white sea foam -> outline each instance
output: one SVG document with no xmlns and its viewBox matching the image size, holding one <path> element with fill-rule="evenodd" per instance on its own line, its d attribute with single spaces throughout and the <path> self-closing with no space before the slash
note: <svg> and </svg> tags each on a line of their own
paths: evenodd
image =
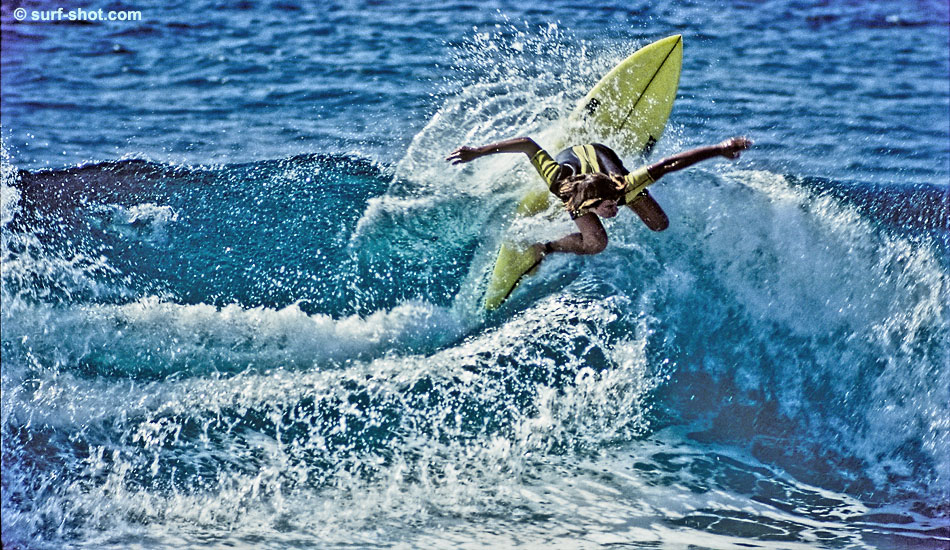
<svg viewBox="0 0 950 550">
<path fill-rule="evenodd" d="M 305 313 L 296 304 L 281 309 L 177 304 L 150 297 L 127 304 L 71 307 L 52 309 L 41 306 L 26 308 L 18 319 L 8 319 L 4 337 L 19 339 L 27 352 L 55 358 L 64 366 L 91 362 L 104 372 L 133 375 L 204 374 L 217 370 L 235 372 L 247 369 L 328 367 L 391 353 L 405 353 L 433 347 L 457 337 L 462 329 L 447 310 L 421 302 L 408 302 L 387 311 L 379 311 L 365 317 L 357 315 L 336 319 L 326 315 Z"/>
<path fill-rule="evenodd" d="M 146 242 L 158 244 L 163 244 L 167 242 L 169 225 L 178 222 L 179 215 L 172 206 L 150 203 L 144 203 L 127 207 L 120 205 L 103 205 L 92 209 L 92 216 L 100 220 L 105 229 L 115 232 L 124 238 L 133 239 L 140 239 Z"/>
<path fill-rule="evenodd" d="M 20 198 L 20 192 L 15 186 L 18 180 L 17 173 L 17 168 L 13 165 L 5 148 L 0 141 L 0 227 L 5 228 L 13 219 L 17 211 Z"/>
<path fill-rule="evenodd" d="M 711 177 L 698 174 L 689 190 L 674 184 L 655 193 L 674 219 L 672 238 L 692 244 L 672 247 L 683 256 L 663 254 L 662 264 L 699 278 L 692 286 L 678 290 L 676 299 L 684 304 L 665 314 L 689 319 L 697 302 L 706 301 L 703 326 L 722 331 L 714 319 L 738 308 L 752 321 L 753 332 L 735 342 L 739 349 L 762 355 L 776 372 L 764 371 L 759 362 L 742 360 L 734 364 L 705 363 L 710 372 L 727 372 L 743 389 L 775 395 L 783 412 L 810 429 L 817 443 L 864 459 L 876 484 L 888 487 L 894 474 L 915 485 L 911 470 L 924 456 L 934 477 L 922 483 L 937 498 L 947 495 L 944 474 L 950 467 L 945 449 L 950 447 L 946 410 L 950 395 L 947 385 L 933 382 L 950 377 L 948 354 L 950 347 L 950 286 L 935 245 L 882 230 L 841 201 L 789 183 L 783 176 L 761 171 L 738 170 Z M 828 394 L 807 394 L 815 386 L 827 388 Z"/>
<path fill-rule="evenodd" d="M 366 340 L 383 343 L 389 336 L 384 325 L 401 325 L 408 317 L 418 317 L 419 309 L 410 306 L 369 321 L 350 318 L 320 337 L 302 336 L 307 342 L 292 344 L 294 353 L 325 357 L 336 349 L 348 356 L 346 368 L 277 369 L 229 376 L 174 378 L 148 383 L 85 379 L 62 373 L 41 374 L 33 388 L 4 395 L 5 418 L 63 430 L 108 424 L 116 427 L 99 436 L 80 428 L 78 437 L 109 439 L 95 444 L 82 469 L 104 475 L 104 482 L 88 488 L 79 483 L 60 488 L 56 516 L 95 516 L 100 524 L 114 524 L 129 515 L 159 523 L 180 522 L 251 535 L 278 514 L 295 527 L 325 540 L 350 537 L 372 521 L 391 536 L 400 523 L 420 521 L 432 513 L 476 516 L 518 500 L 522 478 L 532 478 L 538 465 L 548 462 L 552 449 L 579 446 L 594 448 L 605 441 L 624 440 L 646 429 L 643 401 L 656 380 L 648 374 L 642 339 L 619 342 L 608 360 L 611 367 L 601 372 L 586 368 L 584 350 L 562 350 L 563 360 L 543 359 L 541 342 L 552 343 L 583 330 L 598 348 L 606 348 L 594 325 L 615 315 L 611 308 L 566 302 L 551 298 L 501 327 L 432 354 L 387 355 L 361 360 L 350 346 L 363 335 L 359 350 L 366 351 Z M 261 314 L 145 303 L 110 312 L 107 317 L 124 320 L 122 330 L 156 335 L 168 323 L 179 339 L 191 339 L 206 351 L 221 347 L 239 348 L 249 339 L 265 333 L 269 341 L 308 334 L 315 321 L 292 311 L 275 312 L 276 318 L 261 320 Z M 210 491 L 191 492 L 182 488 L 163 494 L 132 482 L 133 473 L 166 456 L 167 449 L 179 449 L 188 462 L 225 460 L 214 478 L 204 480 Z M 535 363 L 550 376 L 563 369 L 579 369 L 572 383 L 557 390 L 555 382 L 523 385 L 524 397 L 510 394 L 506 374 L 498 365 Z M 368 433 L 349 434 L 348 424 L 383 422 L 392 414 L 400 426 L 397 444 L 355 452 L 350 445 L 366 440 Z M 248 416 L 267 419 L 253 434 L 227 425 Z M 469 425 L 473 411 L 500 428 Z M 199 418 L 207 435 L 186 434 Z M 312 427 L 302 432 L 287 423 L 293 418 Z M 329 350 L 322 345 L 331 338 L 348 340 Z M 314 469 L 314 459 L 329 461 L 328 469 Z M 252 472 L 225 464 L 257 464 Z M 119 440 L 130 446 L 127 451 L 112 450 Z M 339 415 L 332 431 L 320 426 Z M 342 445 L 335 437 L 358 437 Z M 376 405 L 360 404 L 362 393 Z M 565 320 L 581 321 L 568 331 Z M 430 397 L 442 405 L 424 406 Z M 299 408 L 312 400 L 317 408 Z"/>
</svg>

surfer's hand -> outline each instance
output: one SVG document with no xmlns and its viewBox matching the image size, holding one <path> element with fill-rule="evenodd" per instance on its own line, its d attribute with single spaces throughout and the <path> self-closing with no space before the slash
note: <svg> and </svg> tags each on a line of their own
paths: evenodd
<svg viewBox="0 0 950 550">
<path fill-rule="evenodd" d="M 729 159 L 738 159 L 742 151 L 747 149 L 754 143 L 746 137 L 734 137 L 720 143 L 719 146 L 722 156 Z"/>
<path fill-rule="evenodd" d="M 482 154 L 479 149 L 466 146 L 461 146 L 447 156 L 445 159 L 453 164 L 458 164 L 465 163 L 480 157 Z"/>
</svg>

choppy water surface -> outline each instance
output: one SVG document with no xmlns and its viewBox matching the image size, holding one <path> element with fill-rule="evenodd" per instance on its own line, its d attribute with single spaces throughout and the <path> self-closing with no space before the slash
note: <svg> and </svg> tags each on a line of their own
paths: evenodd
<svg viewBox="0 0 950 550">
<path fill-rule="evenodd" d="M 950 542 L 950 284 L 948 5 L 944 2 L 819 3 L 609 4 L 580 9 L 567 5 L 331 3 L 290 2 L 110 4 L 103 9 L 141 10 L 141 23 L 17 23 L 12 10 L 44 8 L 27 2 L 2 7 L 2 537 L 4 548 L 617 547 L 642 548 L 945 548 Z M 490 157 L 458 169 L 441 160 L 453 147 L 527 134 L 550 146 L 573 103 L 610 67 L 641 45 L 676 32 L 685 35 L 684 69 L 679 96 L 658 156 L 743 133 L 757 141 L 739 163 L 711 162 L 664 179 L 653 192 L 673 222 L 659 235 L 625 214 L 607 223 L 611 246 L 595 258 L 552 257 L 496 314 L 481 311 L 480 293 L 515 200 L 538 181 L 522 158 Z M 572 223 L 564 216 L 514 227 L 525 240 L 567 232 Z"/>
</svg>

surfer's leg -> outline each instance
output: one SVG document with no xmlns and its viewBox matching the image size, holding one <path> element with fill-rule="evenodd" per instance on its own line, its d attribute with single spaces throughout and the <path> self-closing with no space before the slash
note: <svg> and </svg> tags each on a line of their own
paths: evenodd
<svg viewBox="0 0 950 550">
<path fill-rule="evenodd" d="M 669 227 L 669 221 L 668 217 L 653 197 L 645 190 L 644 190 L 628 205 L 652 231 L 663 231 Z"/>
<path fill-rule="evenodd" d="M 574 220 L 580 231 L 566 236 L 558 240 L 547 243 L 549 250 L 555 252 L 566 252 L 581 255 L 590 255 L 602 252 L 607 246 L 608 238 L 605 230 L 596 214 L 588 213 Z"/>
</svg>

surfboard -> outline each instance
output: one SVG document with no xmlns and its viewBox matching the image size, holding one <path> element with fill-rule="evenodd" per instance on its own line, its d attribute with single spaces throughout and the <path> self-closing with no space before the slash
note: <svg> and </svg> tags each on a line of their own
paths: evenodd
<svg viewBox="0 0 950 550">
<path fill-rule="evenodd" d="M 562 149 L 570 142 L 607 141 L 620 156 L 648 155 L 663 133 L 677 93 L 682 65 L 683 41 L 681 35 L 673 35 L 639 49 L 607 73 L 579 102 L 568 118 L 564 134 L 552 148 L 552 154 Z M 534 270 L 541 260 L 538 251 L 523 243 L 505 241 L 500 248 L 484 298 L 484 307 L 488 310 L 497 309 L 511 294 L 524 276 Z M 550 192 L 545 188 L 531 190 L 519 203 L 516 216 L 534 216 L 550 207 Z M 641 192 L 641 188 L 627 190 L 628 196 Z"/>
</svg>

